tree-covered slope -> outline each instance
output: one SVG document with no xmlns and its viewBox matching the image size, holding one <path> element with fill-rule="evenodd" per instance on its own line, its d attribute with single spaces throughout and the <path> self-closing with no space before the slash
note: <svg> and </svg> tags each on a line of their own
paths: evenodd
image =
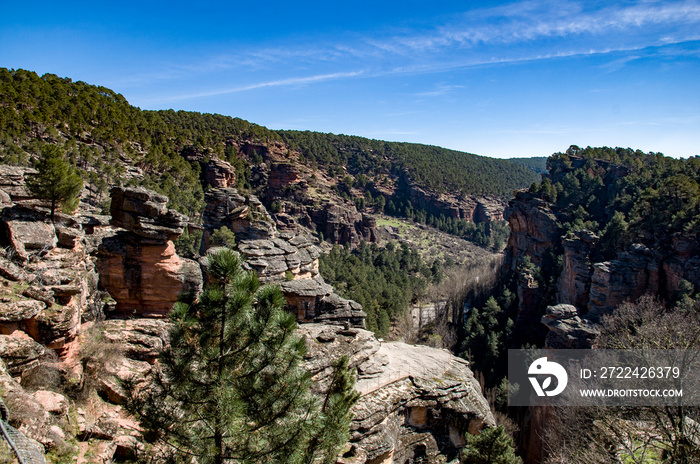
<svg viewBox="0 0 700 464">
<path fill-rule="evenodd" d="M 576 231 L 586 229 L 600 235 L 603 258 L 609 258 L 634 243 L 642 243 L 651 247 L 670 242 L 673 235 L 695 240 L 700 229 L 700 156 L 687 159 L 676 159 L 664 156 L 660 153 L 646 153 L 628 148 L 590 147 L 583 149 L 573 146 L 564 153 L 556 153 L 548 159 L 549 175 L 539 184 L 533 184 L 529 191 L 555 204 L 557 216 L 565 231 Z"/>
<path fill-rule="evenodd" d="M 547 157 L 542 156 L 540 157 L 509 158 L 508 160 L 512 162 L 523 166 L 529 169 L 538 174 L 546 173 L 547 169 Z"/>
<path fill-rule="evenodd" d="M 415 185 L 432 191 L 508 197 L 514 189 L 528 186 L 539 177 L 530 170 L 514 163 L 426 145 L 386 142 L 359 137 L 308 132 L 273 131 L 237 118 L 219 115 L 179 111 L 146 111 L 130 105 L 123 96 L 107 88 L 48 74 L 40 77 L 35 72 L 0 68 L 0 163 L 27 165 L 45 143 L 61 145 L 73 163 L 81 169 L 86 181 L 99 186 L 120 182 L 127 165 L 135 166 L 143 170 L 144 178 L 136 181 L 171 196 L 175 207 L 192 216 L 201 211 L 203 197 L 197 165 L 186 162 L 182 155 L 188 151 L 230 160 L 243 173 L 247 165 L 261 160 L 246 159 L 236 151 L 235 145 L 243 141 L 265 144 L 284 141 L 289 150 L 300 153 L 299 162 L 325 170 L 333 176 L 348 173 L 374 180 L 377 176 L 394 177 L 406 174 Z"/>
<path fill-rule="evenodd" d="M 411 143 L 388 142 L 354 136 L 327 134 L 305 131 L 277 131 L 292 148 L 300 150 L 307 161 L 331 168 L 346 166 L 352 174 L 362 173 L 366 175 L 378 174 L 384 171 L 391 171 L 395 173 L 406 172 L 412 181 L 421 187 L 437 192 L 457 192 L 469 195 L 489 195 L 509 197 L 513 190 L 538 180 L 538 176 L 532 171 L 521 165 L 513 163 L 507 160 L 490 158 L 434 146 Z"/>
</svg>

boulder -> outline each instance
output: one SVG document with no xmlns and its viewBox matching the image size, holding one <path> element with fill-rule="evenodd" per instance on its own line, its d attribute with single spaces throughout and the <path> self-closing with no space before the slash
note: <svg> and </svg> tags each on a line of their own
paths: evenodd
<svg viewBox="0 0 700 464">
<path fill-rule="evenodd" d="M 30 250 L 49 250 L 54 248 L 58 243 L 54 227 L 52 224 L 36 221 L 11 220 L 5 221 L 6 235 L 11 247 L 19 258 L 25 260 L 29 257 Z"/>
<path fill-rule="evenodd" d="M 34 317 L 42 311 L 47 305 L 43 302 L 32 299 L 20 299 L 16 301 L 3 301 L 3 297 L 0 297 L 0 305 L 2 308 L 0 311 L 0 325 L 10 322 L 19 322 L 28 320 Z M 14 297 L 11 299 L 15 299 L 19 297 Z"/>
<path fill-rule="evenodd" d="M 545 343 L 546 348 L 557 349 L 587 349 L 592 347 L 595 340 L 599 334 L 599 329 L 596 324 L 588 319 L 588 317 L 579 317 L 579 312 L 575 306 L 566 304 L 560 304 L 552 306 L 548 306 L 546 312 L 541 321 L 549 330 Z"/>
<path fill-rule="evenodd" d="M 69 405 L 68 401 L 65 396 L 54 392 L 43 390 L 39 390 L 33 393 L 34 399 L 48 412 L 52 414 L 62 416 L 67 413 Z"/>
</svg>

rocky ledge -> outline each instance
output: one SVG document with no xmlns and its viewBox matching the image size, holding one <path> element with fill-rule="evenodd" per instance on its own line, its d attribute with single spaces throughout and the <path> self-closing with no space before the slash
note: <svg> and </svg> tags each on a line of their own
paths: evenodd
<svg viewBox="0 0 700 464">
<path fill-rule="evenodd" d="M 365 330 L 320 324 L 304 324 L 298 329 L 307 339 L 306 366 L 314 376 L 316 388 L 322 391 L 332 371 L 332 362 L 344 355 L 349 357 L 351 366 L 357 368 L 358 378 L 355 388 L 363 395 L 353 409 L 354 418 L 351 427 L 350 449 L 340 462 L 357 464 L 372 463 L 442 462 L 456 457 L 467 432 L 476 433 L 486 426 L 493 426 L 495 422 L 479 386 L 466 362 L 444 350 L 395 342 L 379 342 L 372 333 Z"/>
</svg>

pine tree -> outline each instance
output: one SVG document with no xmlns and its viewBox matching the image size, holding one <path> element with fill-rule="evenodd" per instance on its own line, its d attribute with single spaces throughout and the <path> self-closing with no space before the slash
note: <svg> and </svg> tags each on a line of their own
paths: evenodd
<svg viewBox="0 0 700 464">
<path fill-rule="evenodd" d="M 296 323 L 294 315 L 283 310 L 284 300 L 279 287 L 260 284 L 255 273 L 243 270 L 239 256 L 227 248 L 207 256 L 210 283 L 195 302 L 176 304 L 171 314 L 170 348 L 160 356 L 160 373 L 147 396 L 133 395 L 128 407 L 140 416 L 142 426 L 158 444 L 153 448 L 166 456 L 158 456 L 157 461 L 215 463 L 291 463 L 333 462 L 339 449 L 347 442 L 351 407 L 357 398 L 353 388 L 354 381 L 345 358 L 336 364 L 330 388 L 324 400 L 310 393 L 310 374 L 300 365 L 305 351 L 305 340 L 295 335 Z"/>
<path fill-rule="evenodd" d="M 50 202 L 51 219 L 53 223 L 56 209 L 60 204 L 68 209 L 74 209 L 77 205 L 77 196 L 82 189 L 83 183 L 75 168 L 67 161 L 62 150 L 57 145 L 46 145 L 41 149 L 40 159 L 36 166 L 37 174 L 27 179 L 27 187 L 39 198 Z"/>
<path fill-rule="evenodd" d="M 466 434 L 466 445 L 462 453 L 462 462 L 466 464 L 521 464 L 522 460 L 515 454 L 513 442 L 512 438 L 507 434 L 502 426 L 485 429 L 478 435 L 474 435 Z"/>
</svg>

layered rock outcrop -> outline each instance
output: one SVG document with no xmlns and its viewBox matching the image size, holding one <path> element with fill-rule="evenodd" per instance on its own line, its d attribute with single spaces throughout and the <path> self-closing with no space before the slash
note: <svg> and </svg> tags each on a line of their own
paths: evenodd
<svg viewBox="0 0 700 464">
<path fill-rule="evenodd" d="M 217 188 L 225 188 L 234 186 L 236 178 L 235 173 L 235 169 L 230 163 L 219 158 L 196 150 L 194 147 L 186 147 L 181 154 L 189 163 L 198 163 L 202 174 L 202 179 L 203 183 L 210 187 Z"/>
<path fill-rule="evenodd" d="M 20 337 L 28 337 L 58 352 L 61 356 L 65 355 L 80 332 L 81 318 L 96 290 L 97 282 L 94 266 L 87 253 L 81 224 L 65 216 L 57 215 L 55 225 L 50 222 L 46 212 L 16 205 L 3 209 L 0 227 L 6 231 L 3 240 L 8 246 L 0 252 L 0 333 Z"/>
<path fill-rule="evenodd" d="M 545 343 L 545 348 L 558 349 L 587 349 L 592 347 L 596 338 L 599 334 L 599 329 L 595 322 L 591 321 L 589 317 L 581 317 L 578 310 L 575 306 L 566 304 L 560 304 L 552 306 L 548 306 L 546 312 L 541 321 L 549 330 Z"/>
<path fill-rule="evenodd" d="M 372 463 L 444 462 L 455 458 L 463 445 L 464 433 L 478 433 L 483 427 L 495 425 L 495 421 L 476 381 L 466 362 L 446 351 L 422 346 L 413 346 L 398 342 L 378 342 L 370 332 L 359 329 L 345 329 L 341 327 L 316 324 L 304 324 L 298 329 L 306 338 L 308 351 L 305 364 L 314 377 L 316 388 L 322 391 L 329 378 L 334 360 L 344 355 L 349 357 L 351 367 L 357 368 L 358 374 L 356 389 L 363 395 L 353 409 L 354 417 L 351 426 L 351 450 L 347 452 L 341 462 L 361 464 Z"/>
<path fill-rule="evenodd" d="M 204 251 L 209 247 L 209 239 L 214 231 L 224 226 L 233 231 L 238 239 L 269 239 L 275 237 L 277 232 L 273 220 L 258 198 L 252 195 L 245 197 L 239 194 L 235 188 L 218 188 L 207 191 L 205 198 L 206 207 L 203 216 L 204 233 L 202 245 Z"/>
<path fill-rule="evenodd" d="M 104 239 L 98 251 L 97 267 L 100 277 L 100 283 L 116 301 L 116 312 L 126 316 L 161 317 L 166 315 L 183 292 L 197 292 L 202 286 L 201 270 L 197 262 L 181 258 L 176 253 L 173 240 L 182 234 L 187 221 L 186 217 L 166 207 L 167 198 L 154 192 L 141 188 L 128 188 L 116 187 L 111 190 L 112 200 L 111 207 L 112 225 L 122 229 L 113 236 Z"/>
<path fill-rule="evenodd" d="M 587 308 L 589 298 L 591 283 L 590 277 L 592 269 L 592 258 L 598 238 L 595 234 L 585 230 L 577 233 L 575 237 L 564 239 L 562 243 L 564 249 L 561 276 L 558 281 L 557 294 L 557 301 L 561 303 L 570 304 L 583 309 Z"/>
<path fill-rule="evenodd" d="M 106 402 L 99 413 L 70 409 L 77 418 L 76 438 L 98 448 L 99 459 L 134 458 L 142 449 L 133 420 L 120 414 L 117 405 L 126 399 L 122 381 L 135 380 L 139 388 L 146 388 L 160 350 L 168 344 L 168 321 L 146 317 L 165 315 L 182 291 L 195 290 L 202 284 L 199 263 L 180 258 L 174 251 L 173 240 L 182 233 L 187 219 L 166 207 L 167 198 L 141 188 L 114 188 L 112 194 L 112 218 L 90 215 L 72 219 L 59 215 L 56 225 L 49 225 L 44 212 L 13 205 L 11 196 L 3 214 L 6 245 L 13 236 L 16 244 L 0 252 L 0 358 L 0 383 L 13 409 L 31 412 L 19 418 L 16 425 L 47 448 L 68 445 L 61 419 L 72 406 L 61 394 L 50 391 L 51 379 L 69 379 L 73 389 L 92 383 Z M 443 462 L 456 457 L 465 434 L 495 424 L 481 391 L 466 363 L 441 350 L 395 343 L 381 343 L 369 332 L 362 329 L 365 314 L 358 303 L 340 298 L 318 273 L 319 251 L 311 239 L 277 231 L 262 204 L 254 197 L 241 197 L 232 188 L 211 189 L 212 202 L 204 229 L 210 232 L 224 224 L 236 232 L 239 250 L 264 281 L 278 283 L 301 323 L 299 331 L 306 338 L 309 351 L 305 360 L 319 393 L 326 387 L 334 359 L 347 354 L 358 373 L 357 388 L 363 396 L 355 407 L 351 443 L 341 462 Z M 104 317 L 101 307 L 94 310 L 98 282 L 114 301 L 108 305 L 116 308 L 106 316 L 118 318 L 92 322 Z M 62 354 L 61 363 L 46 357 L 50 347 Z M 39 389 L 33 396 L 20 385 L 19 380 Z M 38 229 L 37 237 L 22 233 Z M 95 252 L 96 270 L 89 254 Z"/>
<path fill-rule="evenodd" d="M 220 227 L 226 226 L 236 234 L 238 250 L 246 260 L 246 266 L 256 271 L 262 282 L 279 284 L 285 296 L 288 309 L 296 314 L 298 322 L 325 322 L 347 324 L 357 327 L 364 327 L 364 320 L 366 316 L 360 304 L 343 298 L 335 294 L 333 287 L 325 283 L 319 272 L 319 261 L 320 251 L 308 237 L 278 231 L 266 210 L 255 196 L 242 197 L 235 189 L 212 189 L 206 196 L 207 205 L 204 215 L 204 235 L 203 248 L 207 250 L 209 238 Z"/>
</svg>

